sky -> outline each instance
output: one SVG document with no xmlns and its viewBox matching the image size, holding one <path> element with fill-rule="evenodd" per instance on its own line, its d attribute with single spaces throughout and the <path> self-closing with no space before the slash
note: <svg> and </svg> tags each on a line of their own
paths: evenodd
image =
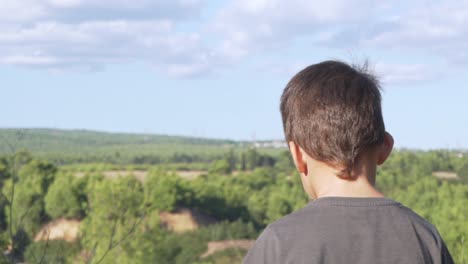
<svg viewBox="0 0 468 264">
<path fill-rule="evenodd" d="M 1 104 L 0 127 L 83 129 L 116 132 L 166 134 L 241 140 L 282 139 L 283 134 L 278 100 L 289 79 L 305 66 L 325 60 L 335 59 L 358 64 L 368 60 L 371 69 L 381 79 L 384 117 L 387 130 L 394 136 L 396 147 L 413 149 L 468 148 L 468 26 L 468 1 L 451 0 L 443 1 L 422 0 L 406 1 L 342 0 L 315 1 L 303 0 L 247 0 L 219 1 L 185 0 L 162 1 L 157 0 L 0 0 L 0 84 Z"/>
</svg>

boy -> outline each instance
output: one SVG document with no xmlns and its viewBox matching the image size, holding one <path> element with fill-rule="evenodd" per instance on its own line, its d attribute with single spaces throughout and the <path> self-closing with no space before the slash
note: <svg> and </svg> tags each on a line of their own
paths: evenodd
<svg viewBox="0 0 468 264">
<path fill-rule="evenodd" d="M 252 264 L 317 263 L 337 264 L 342 263 L 406 263 L 454 263 L 436 228 L 409 209 L 397 202 L 387 198 L 375 188 L 376 167 L 384 162 L 390 154 L 393 146 L 393 139 L 385 130 L 381 108 L 381 98 L 378 81 L 363 69 L 356 69 L 344 63 L 335 61 L 325 61 L 306 68 L 293 77 L 286 87 L 281 98 L 281 111 L 286 139 L 296 167 L 300 174 L 304 190 L 313 201 L 301 209 L 269 225 L 259 237 L 244 259 L 244 263 Z"/>
</svg>

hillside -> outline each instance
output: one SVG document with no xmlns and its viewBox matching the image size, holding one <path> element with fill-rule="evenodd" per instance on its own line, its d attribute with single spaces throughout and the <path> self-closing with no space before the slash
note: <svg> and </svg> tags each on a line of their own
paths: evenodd
<svg viewBox="0 0 468 264">
<path fill-rule="evenodd" d="M 15 151 L 22 150 L 27 150 L 36 156 L 45 158 L 59 163 L 90 162 L 130 163 L 135 164 L 143 163 L 182 162 L 204 162 L 212 160 L 221 156 L 232 149 L 234 151 L 252 146 L 252 142 L 177 136 L 146 134 L 114 133 L 80 130 L 36 129 L 0 129 L 0 154 L 10 154 Z M 274 148 L 265 147 L 264 151 L 269 151 Z"/>
<path fill-rule="evenodd" d="M 132 145 L 187 145 L 208 146 L 228 144 L 238 144 L 235 141 L 176 136 L 147 134 L 117 133 L 100 132 L 85 130 L 71 130 L 49 129 L 6 129 L 0 129 L 0 152 L 8 151 L 6 142 L 17 143 L 18 147 L 27 148 L 34 151 L 73 149 L 113 147 Z"/>
</svg>

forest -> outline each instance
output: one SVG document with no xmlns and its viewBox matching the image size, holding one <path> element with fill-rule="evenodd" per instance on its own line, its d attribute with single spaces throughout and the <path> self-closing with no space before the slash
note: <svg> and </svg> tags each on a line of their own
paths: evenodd
<svg viewBox="0 0 468 264">
<path fill-rule="evenodd" d="M 0 130 L 0 246 L 2 250 L 0 263 L 161 263 L 240 263 L 248 247 L 267 224 L 306 205 L 308 201 L 286 148 L 261 148 L 250 142 L 244 142 L 147 135 L 111 134 L 93 132 L 48 130 Z M 468 200 L 468 152 L 460 150 L 436 150 L 426 151 L 397 149 L 378 170 L 377 186 L 385 195 L 406 205 L 437 226 L 456 263 L 468 263 L 468 211 L 466 207 Z M 67 232 L 56 232 L 59 223 L 68 225 Z"/>
</svg>

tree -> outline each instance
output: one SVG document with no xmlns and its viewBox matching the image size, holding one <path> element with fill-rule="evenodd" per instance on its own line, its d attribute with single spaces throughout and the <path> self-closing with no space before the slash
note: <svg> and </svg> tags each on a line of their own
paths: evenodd
<svg viewBox="0 0 468 264">
<path fill-rule="evenodd" d="M 276 161 L 275 165 L 275 169 L 276 169 L 280 172 L 290 172 L 294 170 L 294 164 L 290 153 L 288 152 L 290 151 L 283 151 L 279 156 Z"/>
<path fill-rule="evenodd" d="M 228 174 L 232 171 L 230 163 L 225 159 L 221 159 L 223 160 L 218 160 L 214 162 L 209 171 L 210 173 L 217 174 Z"/>
<path fill-rule="evenodd" d="M 237 159 L 233 149 L 231 148 L 227 154 L 225 155 L 225 159 L 228 163 L 229 165 L 229 172 L 231 172 L 235 170 L 236 169 Z"/>
<path fill-rule="evenodd" d="M 267 221 L 266 220 L 266 212 L 268 205 L 269 190 L 266 188 L 260 191 L 256 191 L 252 193 L 253 194 L 249 196 L 247 203 L 248 210 L 251 220 L 258 226 L 264 226 Z"/>
<path fill-rule="evenodd" d="M 114 254 L 121 252 L 121 248 L 115 252 L 110 253 L 116 248 L 120 247 L 123 242 L 136 231 L 139 225 L 143 221 L 145 214 L 144 205 L 143 188 L 142 184 L 133 177 L 124 177 L 112 180 L 104 180 L 96 181 L 90 186 L 88 198 L 89 204 L 87 216 L 83 222 L 82 229 L 82 243 L 84 247 L 90 254 L 90 262 L 99 264 L 102 260 L 106 263 L 112 263 L 115 259 L 110 257 L 106 258 L 109 253 Z"/>
<path fill-rule="evenodd" d="M 464 164 L 457 170 L 457 174 L 459 178 L 460 178 L 466 182 L 468 182 L 468 160 L 465 160 Z"/>
<path fill-rule="evenodd" d="M 258 159 L 258 152 L 253 148 L 252 148 L 247 151 L 245 157 L 247 166 L 247 169 L 252 170 L 256 168 L 257 167 Z"/>
<path fill-rule="evenodd" d="M 241 171 L 245 171 L 247 168 L 246 160 L 246 156 L 245 152 L 242 152 L 241 155 Z"/>
<path fill-rule="evenodd" d="M 71 218 L 83 218 L 86 207 L 86 195 L 83 188 L 80 184 L 83 180 L 72 175 L 68 174 L 57 175 L 54 183 L 50 187 L 45 199 L 45 209 L 48 215 L 55 219 L 60 217 Z"/>
<path fill-rule="evenodd" d="M 3 187 L 2 193 L 6 204 L 4 208 L 8 226 L 12 248 L 12 258 L 17 259 L 21 259 L 25 249 L 33 236 L 37 233 L 41 225 L 47 218 L 44 208 L 44 197 L 48 190 L 49 186 L 54 179 L 55 174 L 57 170 L 54 165 L 45 161 L 32 160 L 29 154 L 21 152 L 13 156 L 11 163 L 11 178 L 6 181 Z"/>
<path fill-rule="evenodd" d="M 265 224 L 271 223 L 272 222 L 292 212 L 292 207 L 289 202 L 287 198 L 283 193 L 272 191 L 269 196 L 267 208 L 266 213 L 266 220 Z"/>
<path fill-rule="evenodd" d="M 60 240 L 52 240 L 50 241 L 41 241 L 30 244 L 27 248 L 25 252 L 25 260 L 29 263 L 74 263 L 77 254 L 79 253 L 80 249 L 79 243 L 73 241 L 72 243 Z"/>
<path fill-rule="evenodd" d="M 176 175 L 158 171 L 154 171 L 149 173 L 145 182 L 144 189 L 145 201 L 145 205 L 151 210 L 166 211 L 170 211 L 174 210 L 178 201 L 182 200 L 181 194 L 182 195 L 180 183 L 179 183 L 181 179 Z"/>
</svg>

